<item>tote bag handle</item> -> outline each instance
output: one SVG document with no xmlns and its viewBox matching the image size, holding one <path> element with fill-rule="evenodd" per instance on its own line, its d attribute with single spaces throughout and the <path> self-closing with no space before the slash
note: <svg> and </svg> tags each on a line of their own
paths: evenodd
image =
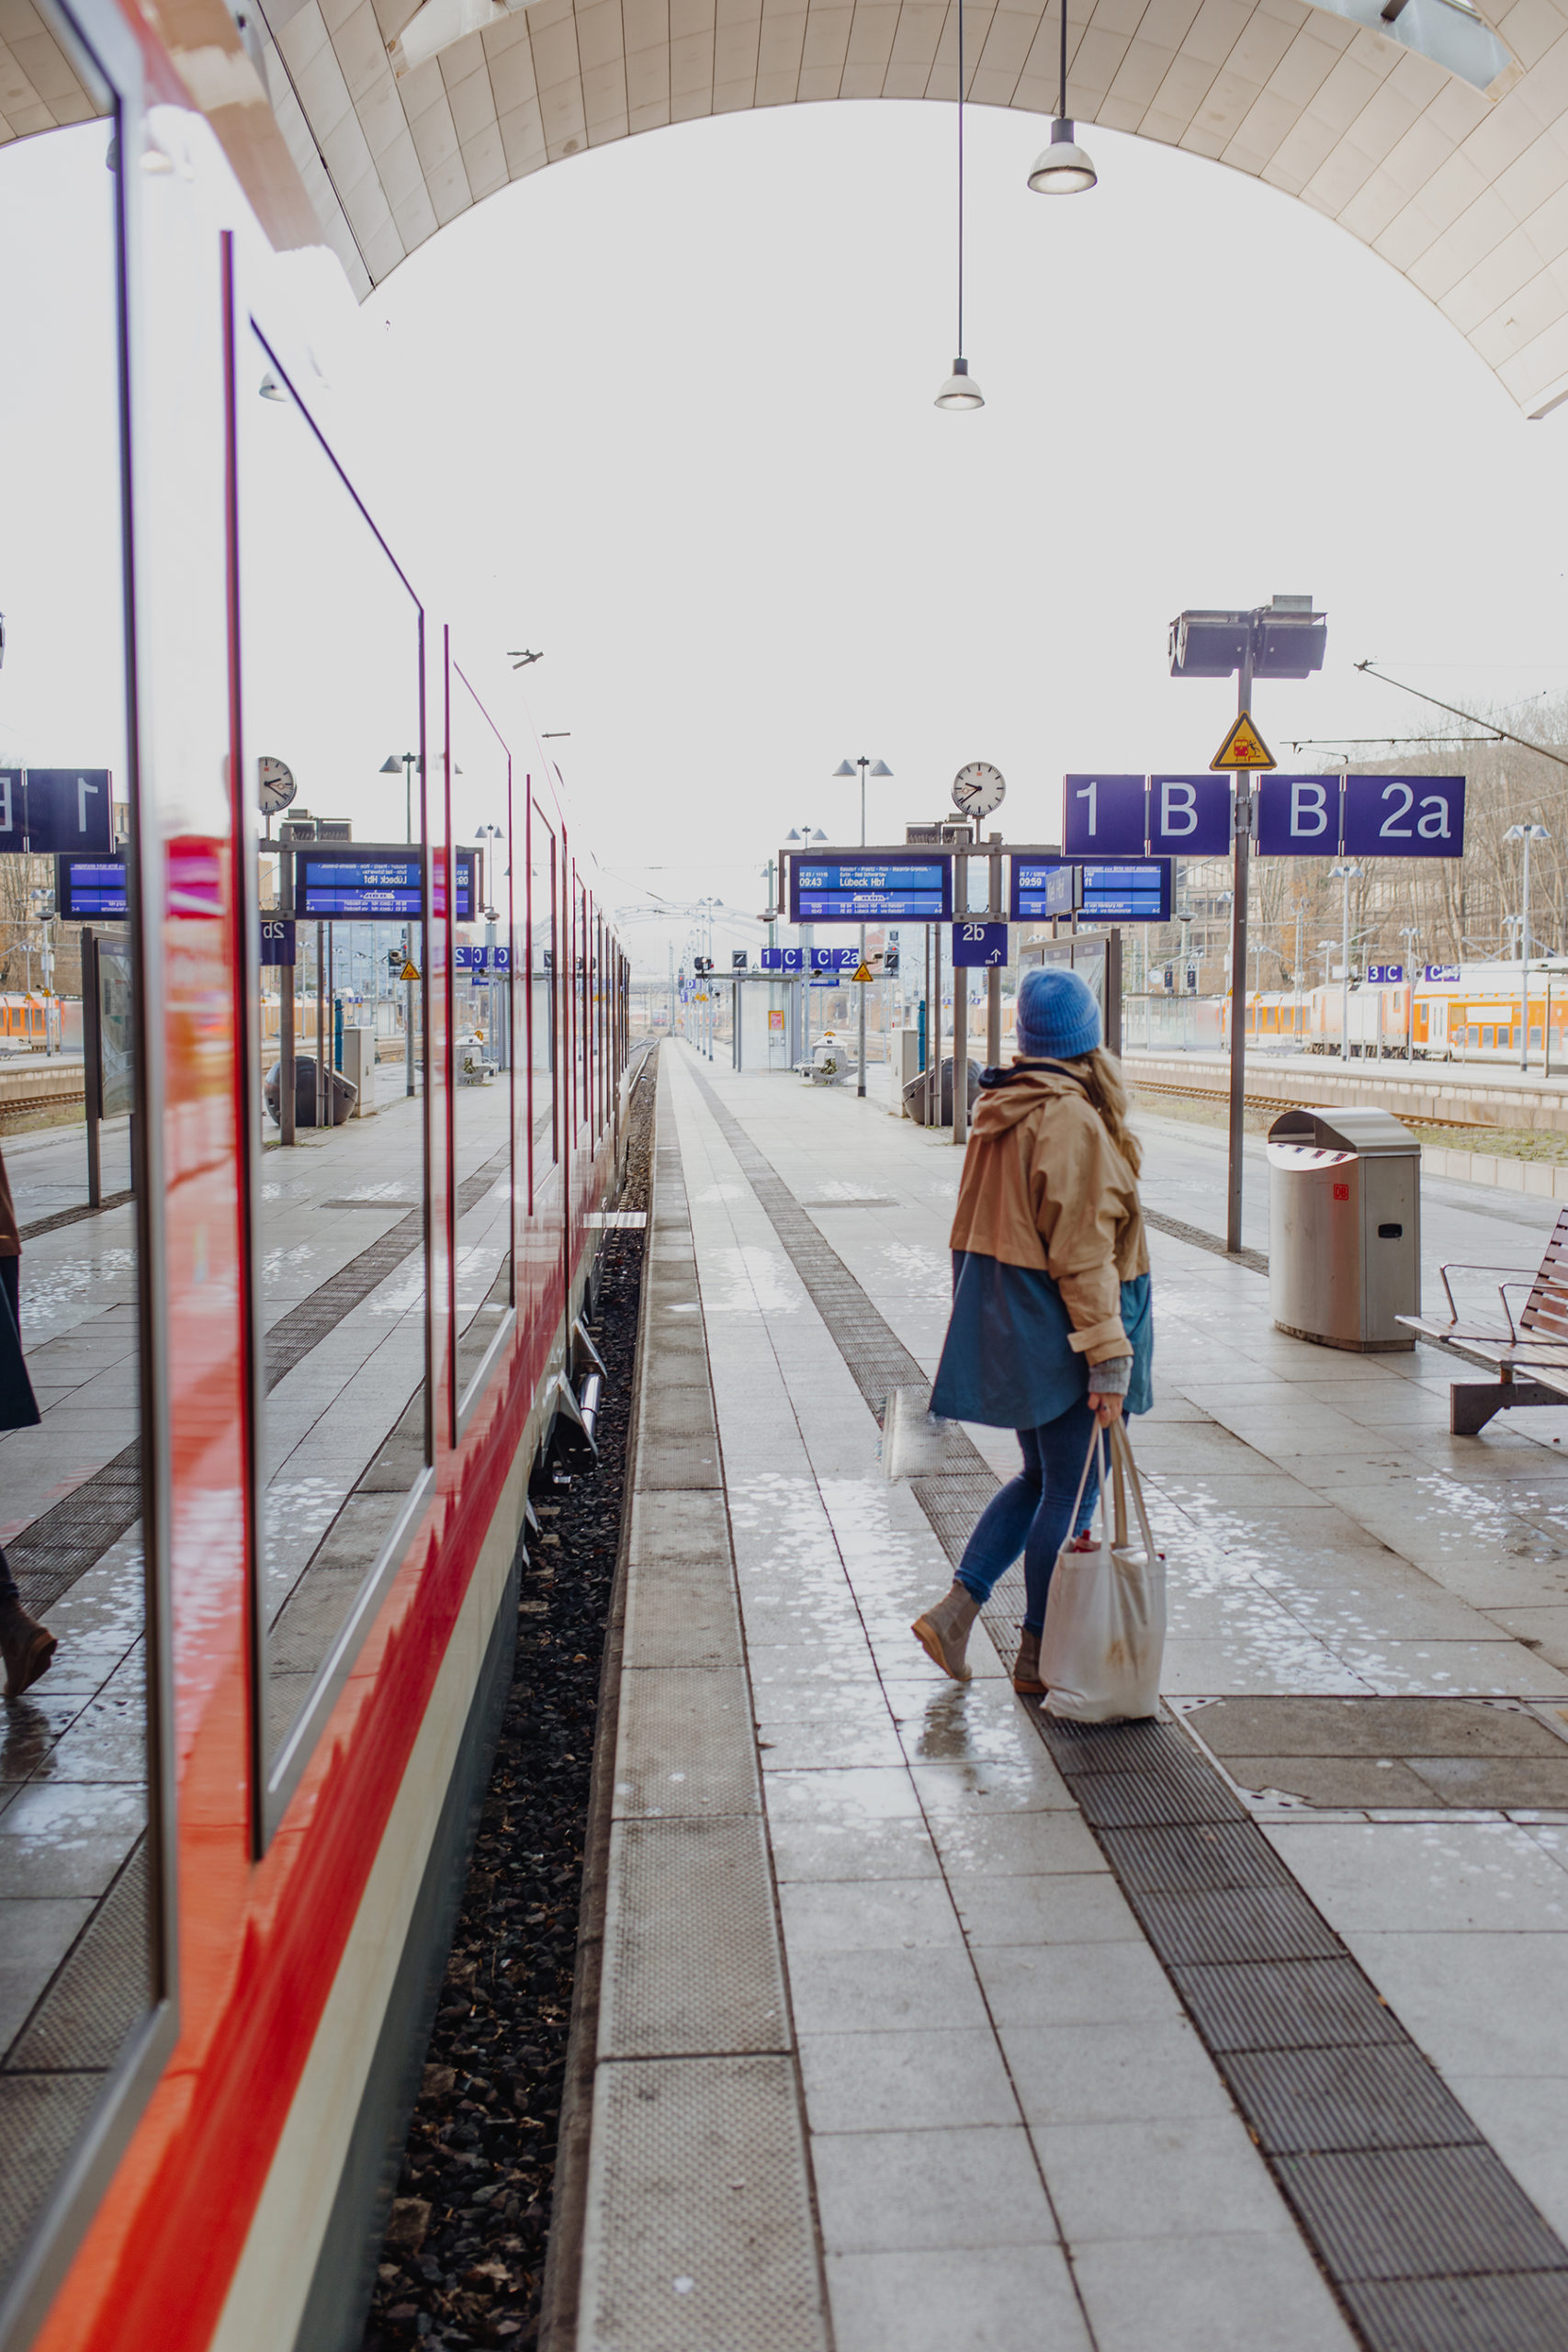
<svg viewBox="0 0 1568 2352">
<path fill-rule="evenodd" d="M 1139 1476 L 1123 1419 L 1120 1417 L 1111 1426 L 1111 1454 L 1114 1465 L 1117 1548 L 1124 1547 L 1126 1541 L 1124 1480 L 1131 1487 L 1134 1508 L 1148 1559 L 1152 1561 L 1158 1557 Z"/>
</svg>

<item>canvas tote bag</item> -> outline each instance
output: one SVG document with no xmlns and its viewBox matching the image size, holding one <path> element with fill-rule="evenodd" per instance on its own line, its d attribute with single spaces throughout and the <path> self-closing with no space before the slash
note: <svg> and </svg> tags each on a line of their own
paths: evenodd
<svg viewBox="0 0 1568 2352">
<path fill-rule="evenodd" d="M 1086 1723 L 1156 1715 L 1167 1620 L 1164 1560 L 1156 1548 L 1124 1423 L 1118 1418 L 1107 1432 L 1094 1431 L 1077 1491 L 1080 1499 L 1097 1445 L 1100 1453 L 1100 1538 L 1096 1552 L 1060 1551 L 1049 1590 L 1041 1651 L 1040 1676 L 1047 1687 L 1045 1712 Z M 1126 1500 L 1130 1487 L 1138 1525 L 1138 1542 L 1129 1542 Z M 1106 1471 L 1107 1434 L 1111 1470 L 1109 1508 Z"/>
</svg>

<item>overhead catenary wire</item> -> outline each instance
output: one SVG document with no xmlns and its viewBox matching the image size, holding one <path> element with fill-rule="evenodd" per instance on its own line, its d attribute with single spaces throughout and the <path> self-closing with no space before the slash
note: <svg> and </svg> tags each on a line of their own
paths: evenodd
<svg viewBox="0 0 1568 2352">
<path fill-rule="evenodd" d="M 1393 677 L 1368 659 L 1355 663 L 1356 669 L 1470 723 L 1490 729 L 1489 740 L 1510 742 L 1568 768 L 1568 756 L 1526 739 L 1482 716 L 1451 705 Z"/>
</svg>

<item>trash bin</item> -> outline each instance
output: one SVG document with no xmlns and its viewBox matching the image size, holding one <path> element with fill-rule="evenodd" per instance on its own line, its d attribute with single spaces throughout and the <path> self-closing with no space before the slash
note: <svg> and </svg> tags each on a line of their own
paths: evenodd
<svg viewBox="0 0 1568 2352">
<path fill-rule="evenodd" d="M 917 1124 L 926 1125 L 927 1074 L 923 1071 L 903 1086 L 904 1109 Z M 940 1125 L 951 1126 L 953 1120 L 953 1059 L 945 1056 L 942 1062 Z M 979 1090 L 979 1069 L 972 1060 L 967 1067 L 967 1091 L 969 1109 L 973 1113 Z"/>
<path fill-rule="evenodd" d="M 297 1055 L 295 1059 L 296 1127 L 314 1126 L 317 1123 L 316 1064 L 314 1056 Z M 339 1071 L 329 1071 L 328 1115 L 331 1125 L 342 1125 L 350 1115 L 357 1100 L 358 1089 Z M 264 1080 L 264 1098 L 267 1113 L 275 1124 L 280 1124 L 281 1063 L 275 1062 Z"/>
<path fill-rule="evenodd" d="M 1420 1311 L 1419 1145 L 1401 1121 L 1380 1108 L 1292 1109 L 1273 1123 L 1269 1136 L 1270 1227 L 1269 1280 L 1271 1315 L 1276 1328 L 1292 1336 L 1352 1351 L 1377 1352 L 1413 1350 L 1416 1337 L 1395 1318 Z"/>
</svg>

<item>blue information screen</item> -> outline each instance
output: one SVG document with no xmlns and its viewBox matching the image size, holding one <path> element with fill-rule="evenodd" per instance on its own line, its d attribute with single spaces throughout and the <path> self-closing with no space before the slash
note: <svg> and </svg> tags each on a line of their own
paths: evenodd
<svg viewBox="0 0 1568 2352">
<path fill-rule="evenodd" d="M 124 920 L 128 913 L 128 872 L 125 859 L 63 854 L 57 862 L 57 912 L 65 921 Z"/>
<path fill-rule="evenodd" d="M 952 856 L 916 852 L 907 857 L 868 862 L 823 862 L 791 858 L 790 919 L 792 922 L 862 923 L 895 920 L 944 922 L 952 919 Z"/>
<path fill-rule="evenodd" d="M 403 859 L 367 858 L 361 854 L 304 849 L 297 854 L 296 907 L 299 914 L 319 919 L 417 920 L 423 915 L 423 861 L 417 850 Z"/>
<path fill-rule="evenodd" d="M 1079 918 L 1086 922 L 1166 922 L 1170 920 L 1172 864 L 1168 858 L 1110 864 L 1084 863 Z M 1061 885 L 1053 881 L 1068 860 L 1030 861 L 1015 857 L 1011 862 L 1010 918 L 1014 922 L 1043 920 L 1063 912 Z"/>
</svg>

